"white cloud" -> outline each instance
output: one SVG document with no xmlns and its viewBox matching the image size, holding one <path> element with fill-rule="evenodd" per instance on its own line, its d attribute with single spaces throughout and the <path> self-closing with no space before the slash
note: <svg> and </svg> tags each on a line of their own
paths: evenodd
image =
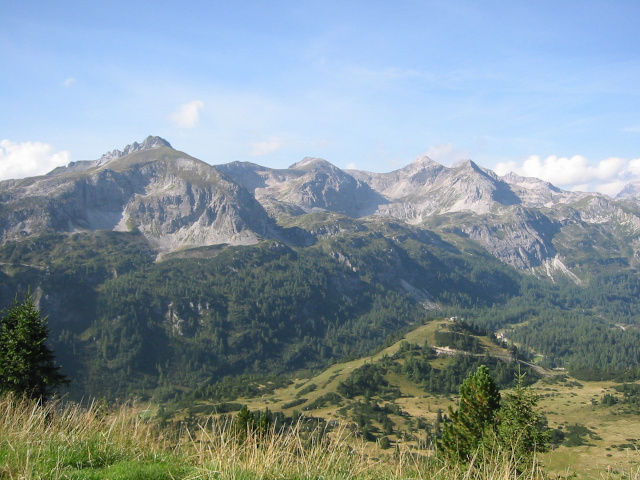
<svg viewBox="0 0 640 480">
<path fill-rule="evenodd" d="M 357 169 L 357 165 L 354 163 L 349 163 L 348 165 L 347 163 L 346 169 L 351 170 L 355 170 Z"/>
<path fill-rule="evenodd" d="M 522 171 L 516 161 L 507 161 L 505 162 L 501 162 L 497 164 L 493 167 L 493 171 L 500 176 L 505 175 L 511 172 L 521 174 L 517 172 Z"/>
<path fill-rule="evenodd" d="M 600 161 L 596 164 L 591 164 L 586 157 L 579 155 L 571 157 L 560 157 L 553 155 L 543 159 L 539 156 L 533 155 L 526 158 L 520 163 L 513 161 L 498 163 L 493 170 L 500 175 L 512 172 L 522 176 L 539 178 L 562 188 L 570 190 L 596 191 L 610 195 L 615 195 L 630 181 L 640 180 L 640 159 L 627 160 L 622 158 L 612 157 Z"/>
<path fill-rule="evenodd" d="M 636 176 L 640 176 L 640 158 L 638 159 L 634 159 L 630 161 L 629 160 L 628 169 L 630 173 L 630 174 Z"/>
<path fill-rule="evenodd" d="M 636 125 L 634 126 L 623 129 L 625 130 L 622 131 L 627 132 L 636 133 L 640 133 L 640 125 Z"/>
<path fill-rule="evenodd" d="M 40 142 L 30 142 L 16 143 L 6 139 L 0 140 L 0 180 L 21 178 L 45 174 L 57 167 L 68 164 L 70 160 L 70 155 L 68 151 L 55 152 L 52 145 Z"/>
<path fill-rule="evenodd" d="M 461 160 L 471 158 L 468 151 L 456 148 L 450 143 L 440 144 L 431 147 L 426 151 L 424 155 L 441 164 L 446 165 L 451 165 Z"/>
<path fill-rule="evenodd" d="M 278 137 L 271 137 L 265 141 L 255 142 L 251 142 L 248 154 L 251 156 L 263 156 L 274 152 L 279 150 L 283 147 L 285 142 L 282 138 Z"/>
<path fill-rule="evenodd" d="M 68 88 L 69 87 L 76 82 L 76 79 L 72 77 L 68 77 L 70 78 L 65 79 L 62 84 L 63 86 Z"/>
<path fill-rule="evenodd" d="M 170 115 L 169 119 L 177 126 L 181 128 L 190 129 L 195 127 L 198 125 L 200 118 L 200 112 L 204 107 L 204 102 L 200 100 L 194 100 L 185 104 L 184 104 L 179 107 Z"/>
<path fill-rule="evenodd" d="M 622 180 L 616 180 L 614 181 L 601 184 L 596 186 L 595 190 L 601 193 L 614 197 L 627 185 L 628 181 Z M 584 191 L 585 189 L 575 188 L 580 191 L 580 190 Z"/>
</svg>

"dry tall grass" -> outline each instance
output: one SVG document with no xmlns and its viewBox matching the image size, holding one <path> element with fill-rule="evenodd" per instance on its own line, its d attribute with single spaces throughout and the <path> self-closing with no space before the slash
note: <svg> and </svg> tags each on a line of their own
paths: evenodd
<svg viewBox="0 0 640 480">
<path fill-rule="evenodd" d="M 233 424 L 210 419 L 193 431 L 185 431 L 178 439 L 141 418 L 140 410 L 130 405 L 111 410 L 98 403 L 85 407 L 52 402 L 45 405 L 13 397 L 0 398 L 0 479 L 142 479 L 171 480 L 182 479 L 251 480 L 256 479 L 323 480 L 398 480 L 402 479 L 437 480 L 505 480 L 517 478 L 536 479 L 544 478 L 538 467 L 519 475 L 515 471 L 513 458 L 506 452 L 480 452 L 469 466 L 447 465 L 424 452 L 401 447 L 373 458 L 365 443 L 356 437 L 344 425 L 328 431 L 308 430 L 304 422 L 280 432 L 275 426 L 267 435 L 249 431 L 244 441 L 239 441 Z"/>
<path fill-rule="evenodd" d="M 364 479 L 397 480 L 403 479 L 434 480 L 482 480 L 541 479 L 545 477 L 542 467 L 536 463 L 528 472 L 517 472 L 515 459 L 512 452 L 497 451 L 479 451 L 468 465 L 449 465 L 427 451 L 418 451 L 414 448 L 400 445 L 391 453 L 378 452 L 372 457 L 370 444 L 354 436 L 353 431 L 343 424 L 331 430 L 307 430 L 305 423 L 300 422 L 291 428 L 279 431 L 274 425 L 267 434 L 248 430 L 243 442 L 238 442 L 233 423 L 210 419 L 187 439 L 185 451 L 190 451 L 191 463 L 198 466 L 203 478 L 217 478 L 233 480 L 259 479 L 280 479 L 303 480 L 321 479 L 330 480 Z"/>
</svg>

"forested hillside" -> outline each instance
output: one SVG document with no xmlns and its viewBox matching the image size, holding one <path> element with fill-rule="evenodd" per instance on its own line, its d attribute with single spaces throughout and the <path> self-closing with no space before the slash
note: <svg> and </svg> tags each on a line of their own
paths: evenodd
<svg viewBox="0 0 640 480">
<path fill-rule="evenodd" d="M 53 345 L 65 370 L 74 378 L 74 391 L 112 396 L 140 393 L 171 395 L 204 383 L 212 383 L 228 374 L 293 372 L 298 369 L 319 368 L 346 357 L 361 355 L 381 345 L 390 334 L 420 322 L 441 301 L 464 305 L 490 305 L 517 291 L 517 274 L 493 259 L 484 264 L 462 256 L 456 248 L 444 242 L 426 249 L 412 239 L 394 240 L 376 233 L 364 232 L 338 238 L 329 238 L 308 248 L 291 247 L 275 241 L 249 247 L 205 248 L 190 252 L 187 258 L 174 258 L 154 263 L 151 249 L 135 234 L 105 233 L 101 235 L 47 235 L 27 244 L 8 242 L 0 251 L 5 265 L 4 302 L 9 301 L 17 290 L 32 286 L 44 312 L 50 315 Z M 502 286 L 490 295 L 483 293 L 487 281 Z"/>
<path fill-rule="evenodd" d="M 637 377 L 639 335 L 633 306 L 638 304 L 636 276 L 625 274 L 604 279 L 594 276 L 587 285 L 556 284 L 513 269 L 479 250 L 472 242 L 457 239 L 455 244 L 444 237 L 389 223 L 384 234 L 366 229 L 325 238 L 308 247 L 292 247 L 277 241 L 265 241 L 253 246 L 213 247 L 184 251 L 157 263 L 153 248 L 135 233 L 49 234 L 27 242 L 7 242 L 0 250 L 3 266 L 2 297 L 6 306 L 18 292 L 30 287 L 50 320 L 52 345 L 65 373 L 72 378 L 72 394 L 108 396 L 149 395 L 167 399 L 179 397 L 199 386 L 213 384 L 227 375 L 249 373 L 261 375 L 291 373 L 301 369 L 320 369 L 336 361 L 362 355 L 383 345 L 394 333 L 422 323 L 427 317 L 460 316 L 491 331 L 507 328 L 506 338 L 519 343 L 522 356 L 543 355 L 542 364 L 550 367 L 564 366 L 579 375 L 633 378 Z"/>
</svg>

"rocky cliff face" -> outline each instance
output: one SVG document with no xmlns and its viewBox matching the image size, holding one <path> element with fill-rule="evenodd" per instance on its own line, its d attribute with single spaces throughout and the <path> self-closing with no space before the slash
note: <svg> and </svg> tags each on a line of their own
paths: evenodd
<svg viewBox="0 0 640 480">
<path fill-rule="evenodd" d="M 25 236 L 47 230 L 70 232 L 88 230 L 140 231 L 161 251 L 222 243 L 241 244 L 256 243 L 259 238 L 269 235 L 270 219 L 262 207 L 247 190 L 209 165 L 171 148 L 166 141 L 150 136 L 145 142 L 126 147 L 123 152 L 116 150 L 105 155 L 98 161 L 78 162 L 56 170 L 45 176 L 0 184 L 0 197 L 2 204 L 0 235 L 3 240 L 19 239 Z"/>
<path fill-rule="evenodd" d="M 368 184 L 357 179 L 324 160 L 316 158 L 306 158 L 285 170 L 270 169 L 251 164 L 237 162 L 216 167 L 241 183 L 253 192 L 257 199 L 267 205 L 271 205 L 273 210 L 286 211 L 302 214 L 320 210 L 332 211 L 352 217 L 362 217 L 374 213 L 379 205 L 387 202 L 383 196 L 375 192 Z"/>
<path fill-rule="evenodd" d="M 501 215 L 488 215 L 485 222 L 474 222 L 470 225 L 462 227 L 461 231 L 469 237 L 479 243 L 490 253 L 506 263 L 521 269 L 536 267 L 555 257 L 557 252 L 553 244 L 554 235 L 559 231 L 560 225 L 536 210 L 526 209 L 519 206 L 505 212 Z"/>
<path fill-rule="evenodd" d="M 377 190 L 390 201 L 387 205 L 378 205 L 378 214 L 406 220 L 412 223 L 419 223 L 434 215 L 456 212 L 469 211 L 479 214 L 487 214 L 499 206 L 507 206 L 519 204 L 520 200 L 510 189 L 508 185 L 491 172 L 481 168 L 471 161 L 463 162 L 451 168 L 437 164 L 426 156 L 404 168 L 388 174 L 377 175 L 373 174 L 355 174 L 365 181 L 369 181 L 372 187 Z"/>
</svg>

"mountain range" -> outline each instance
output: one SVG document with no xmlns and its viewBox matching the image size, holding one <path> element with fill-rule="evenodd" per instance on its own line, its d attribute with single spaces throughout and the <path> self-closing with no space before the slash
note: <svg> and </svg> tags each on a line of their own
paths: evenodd
<svg viewBox="0 0 640 480">
<path fill-rule="evenodd" d="M 535 178 L 523 178 L 513 173 L 500 177 L 468 160 L 447 168 L 424 156 L 404 168 L 388 173 L 373 173 L 355 170 L 342 170 L 320 158 L 306 158 L 285 169 L 272 169 L 244 161 L 213 166 L 173 149 L 165 139 L 150 136 L 145 140 L 105 154 L 99 160 L 74 162 L 40 177 L 0 182 L 0 237 L 3 241 L 14 240 L 50 230 L 65 232 L 108 230 L 124 232 L 137 230 L 162 253 L 215 244 L 243 245 L 256 243 L 262 239 L 279 239 L 294 245 L 312 243 L 315 237 L 333 234 L 332 230 L 309 231 L 300 236 L 281 225 L 295 223 L 295 218 L 318 212 L 331 212 L 353 219 L 391 219 L 426 229 L 447 227 L 474 240 L 498 259 L 517 268 L 562 267 L 564 255 L 560 252 L 573 246 L 567 242 L 559 246 L 556 242 L 570 231 L 596 227 L 604 235 L 636 237 L 640 231 L 640 190 L 629 184 L 615 200 L 597 193 L 567 192 Z M 640 246 L 637 240 L 631 243 L 637 257 Z"/>
<path fill-rule="evenodd" d="M 19 291 L 34 289 L 44 312 L 50 315 L 55 341 L 65 350 L 60 354 L 76 374 L 82 370 L 92 372 L 84 385 L 95 394 L 104 379 L 113 373 L 125 387 L 110 392 L 128 391 L 122 372 L 142 378 L 156 390 L 181 369 L 197 370 L 190 385 L 219 378 L 224 373 L 318 367 L 331 360 L 363 352 L 382 343 L 385 336 L 419 321 L 420 316 L 452 308 L 491 308 L 522 296 L 525 286 L 536 282 L 537 288 L 570 288 L 574 297 L 622 275 L 626 294 L 617 293 L 620 305 L 634 291 L 640 259 L 640 187 L 631 184 L 615 198 L 595 193 L 564 191 L 542 180 L 509 174 L 501 177 L 467 159 L 449 168 L 425 157 L 390 173 L 343 170 L 320 158 L 306 158 L 282 170 L 245 162 L 212 165 L 173 149 L 166 139 L 151 137 L 105 154 L 99 160 L 74 162 L 42 176 L 0 182 L 0 253 L 3 305 Z M 605 300 L 592 305 L 594 316 L 620 324 Z M 274 290 L 276 314 L 265 309 L 269 300 L 256 292 L 257 285 Z M 244 284 L 225 290 L 222 279 L 231 274 Z M 164 348 L 180 366 L 163 364 L 158 348 Z M 185 353 L 194 343 L 207 352 L 190 357 Z M 623 323 L 635 324 L 635 312 L 626 312 Z M 256 351 L 255 330 L 262 329 L 261 347 Z M 292 328 L 297 333 L 284 340 L 282 332 Z M 354 345 L 363 327 L 371 329 Z M 215 359 L 216 368 L 202 366 Z M 258 271 L 270 280 L 257 279 Z"/>
</svg>

